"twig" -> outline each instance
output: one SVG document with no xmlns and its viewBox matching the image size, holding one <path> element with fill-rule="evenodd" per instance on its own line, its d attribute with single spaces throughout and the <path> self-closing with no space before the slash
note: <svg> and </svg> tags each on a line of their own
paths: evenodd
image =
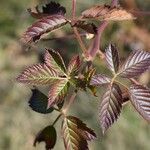
<svg viewBox="0 0 150 150">
<path fill-rule="evenodd" d="M 87 50 L 82 40 L 78 31 L 76 27 L 73 27 L 73 30 L 75 34 L 77 40 L 80 46 L 83 53 L 84 55 L 86 51 Z M 72 0 L 72 20 L 74 21 L 75 20 L 76 8 L 76 0 Z"/>
<path fill-rule="evenodd" d="M 53 123 L 52 126 L 54 126 L 59 119 L 62 115 L 63 114 L 59 114 L 58 116 Z"/>
</svg>

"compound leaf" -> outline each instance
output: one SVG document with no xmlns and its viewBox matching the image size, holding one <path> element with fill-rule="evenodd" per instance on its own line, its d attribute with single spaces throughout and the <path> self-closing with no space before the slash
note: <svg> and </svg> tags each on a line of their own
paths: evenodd
<svg viewBox="0 0 150 150">
<path fill-rule="evenodd" d="M 148 52 L 143 51 L 139 50 L 134 51 L 129 57 L 128 57 L 126 61 L 122 66 L 119 72 L 120 72 L 120 76 L 127 78 L 131 78 L 139 75 L 146 71 L 150 66 L 150 53 Z"/>
<path fill-rule="evenodd" d="M 118 117 L 120 114 L 122 107 L 123 100 L 122 97 L 122 93 L 120 87 L 116 84 L 111 84 L 113 85 L 109 87 L 104 95 L 103 94 L 101 105 L 100 103 L 99 116 L 100 122 L 103 134 L 104 134 L 107 129 L 118 119 Z"/>
<path fill-rule="evenodd" d="M 22 42 L 27 44 L 30 43 L 35 42 L 41 38 L 41 36 L 45 34 L 46 33 L 48 33 L 63 26 L 64 25 L 68 22 L 64 16 L 60 15 L 54 15 L 50 16 L 47 16 L 42 18 L 36 22 L 31 26 L 30 26 L 24 34 L 21 40 Z"/>
<path fill-rule="evenodd" d="M 105 57 L 106 55 L 106 61 L 109 69 L 115 74 L 118 72 L 119 66 L 119 58 L 118 51 L 115 45 L 111 44 L 110 44 L 106 50 Z"/>
<path fill-rule="evenodd" d="M 29 103 L 29 105 L 32 109 L 33 110 L 36 112 L 44 114 L 51 113 L 54 109 L 52 107 L 48 109 L 47 110 L 48 101 L 48 97 L 37 89 L 33 89 L 32 91 L 32 95 L 28 103 Z"/>
<path fill-rule="evenodd" d="M 58 81 L 54 84 L 52 85 L 48 95 L 48 103 L 47 108 L 49 108 L 55 105 L 55 104 L 62 103 L 63 99 L 66 95 L 69 87 L 68 79 L 64 78 L 64 79 Z"/>
<path fill-rule="evenodd" d="M 25 83 L 35 85 L 39 85 L 50 84 L 56 81 L 61 79 L 61 77 L 59 77 L 57 72 L 47 65 L 45 64 L 38 64 L 34 65 L 26 69 L 18 76 L 17 81 L 22 82 L 20 83 Z"/>
<path fill-rule="evenodd" d="M 56 129 L 52 126 L 48 126 L 46 127 L 38 133 L 34 141 L 34 146 L 36 146 L 37 141 L 38 143 L 43 142 L 45 142 L 46 145 L 45 146 L 46 150 L 50 150 L 50 149 L 54 148 L 55 144 L 56 144 L 57 136 Z"/>
<path fill-rule="evenodd" d="M 147 120 L 149 123 L 150 121 L 150 89 L 147 88 L 142 86 L 143 85 L 132 85 L 130 88 L 129 92 L 130 96 L 131 103 L 132 103 L 135 108 L 143 118 Z"/>
</svg>

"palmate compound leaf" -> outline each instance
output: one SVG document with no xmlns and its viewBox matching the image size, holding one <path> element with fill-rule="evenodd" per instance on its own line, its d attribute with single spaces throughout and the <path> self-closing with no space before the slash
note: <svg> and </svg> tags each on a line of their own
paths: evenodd
<svg viewBox="0 0 150 150">
<path fill-rule="evenodd" d="M 32 109 L 33 110 L 36 112 L 44 114 L 51 113 L 54 109 L 52 107 L 48 109 L 47 110 L 48 101 L 48 97 L 37 89 L 32 89 L 32 95 L 28 103 L 29 103 L 29 105 Z"/>
<path fill-rule="evenodd" d="M 49 50 L 47 49 L 45 54 L 45 58 L 43 59 L 45 59 L 45 63 L 57 72 L 59 75 L 64 76 L 65 76 L 66 70 L 67 70 L 65 66 L 64 62 L 60 54 L 57 52 L 51 49 Z"/>
<path fill-rule="evenodd" d="M 89 140 L 90 141 L 95 139 L 96 137 L 96 135 L 93 130 L 87 127 L 86 124 L 85 124 L 79 119 L 73 116 L 66 116 L 68 117 L 64 118 L 62 125 L 62 133 L 63 137 L 66 150 L 86 150 L 88 149 L 88 145 L 87 140 Z"/>
<path fill-rule="evenodd" d="M 150 89 L 147 88 L 142 86 L 143 85 L 132 85 L 130 88 L 129 92 L 130 96 L 131 103 L 132 103 L 135 108 L 144 119 L 146 119 L 150 124 Z"/>
<path fill-rule="evenodd" d="M 45 146 L 46 150 L 52 150 L 50 149 L 54 148 L 55 144 L 56 144 L 57 136 L 56 129 L 52 126 L 48 126 L 46 127 L 37 134 L 35 139 L 34 142 L 34 146 L 36 146 L 37 141 L 38 143 L 43 142 L 45 142 L 46 145 Z"/>
<path fill-rule="evenodd" d="M 46 16 L 53 15 L 57 15 L 55 14 L 60 15 L 65 15 L 66 11 L 65 7 L 62 6 L 58 3 L 52 1 L 46 4 L 44 5 L 46 6 L 42 6 L 42 11 L 40 11 L 38 6 L 35 7 L 36 12 L 35 10 L 35 12 L 33 11 L 29 8 L 28 11 L 32 17 L 39 19 Z"/>
<path fill-rule="evenodd" d="M 35 42 L 41 38 L 41 36 L 45 34 L 46 33 L 48 33 L 63 26 L 68 23 L 67 19 L 64 16 L 60 15 L 50 15 L 52 16 L 47 16 L 42 18 L 42 19 L 36 21 L 38 22 L 33 23 L 33 25 L 29 27 L 25 33 L 24 34 L 21 40 L 24 43 L 28 44 L 34 42 Z"/>
<path fill-rule="evenodd" d="M 78 73 L 81 63 L 79 55 L 73 57 L 72 58 L 69 63 L 67 71 L 67 74 L 71 76 L 74 75 L 76 75 Z"/>
<path fill-rule="evenodd" d="M 134 16 L 133 15 L 122 8 L 120 7 L 112 7 L 108 5 L 98 5 L 94 6 L 88 9 L 83 12 L 82 13 L 82 18 L 84 19 L 88 18 L 86 19 L 92 19 L 107 20 L 115 20 L 113 21 L 117 20 L 115 21 L 124 20 L 129 20 L 134 19 Z"/>
<path fill-rule="evenodd" d="M 105 84 L 109 84 L 111 81 L 111 79 L 105 75 L 99 74 L 95 75 L 94 75 L 91 80 L 90 83 L 90 85 L 96 86 L 100 86 Z"/>
<path fill-rule="evenodd" d="M 106 59 L 107 64 L 109 69 L 115 74 L 118 72 L 119 66 L 119 56 L 118 51 L 115 45 L 111 44 L 109 44 L 109 46 L 107 48 L 105 53 Z"/>
<path fill-rule="evenodd" d="M 147 70 L 150 66 L 150 53 L 148 52 L 143 51 L 139 50 L 135 50 L 127 59 L 123 65 L 122 66 L 119 72 L 120 74 L 120 76 L 127 78 L 132 78 L 141 74 Z"/>
<path fill-rule="evenodd" d="M 58 73 L 49 66 L 45 64 L 38 64 L 31 66 L 26 69 L 17 77 L 17 81 L 22 82 L 20 83 L 25 83 L 35 85 L 41 85 L 50 84 L 56 81 L 61 79 L 61 77 L 59 77 Z"/>
<path fill-rule="evenodd" d="M 100 122 L 103 134 L 104 134 L 107 129 L 117 120 L 121 112 L 123 100 L 122 97 L 122 93 L 120 87 L 116 84 L 114 83 L 113 85 L 108 88 L 105 94 L 103 95 L 102 100 L 100 104 L 99 115 Z"/>
<path fill-rule="evenodd" d="M 66 95 L 68 91 L 69 85 L 68 79 L 64 78 L 64 80 L 62 77 L 62 79 L 58 81 L 54 84 L 52 85 L 48 95 L 48 103 L 47 108 L 49 108 L 55 105 L 56 104 L 62 103 L 64 99 L 64 98 Z"/>
</svg>

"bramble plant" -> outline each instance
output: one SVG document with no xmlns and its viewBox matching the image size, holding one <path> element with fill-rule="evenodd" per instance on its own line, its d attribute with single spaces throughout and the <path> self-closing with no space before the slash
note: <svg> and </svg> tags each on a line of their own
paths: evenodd
<svg viewBox="0 0 150 150">
<path fill-rule="evenodd" d="M 57 121 L 62 118 L 61 132 L 66 150 L 83 150 L 88 149 L 88 141 L 94 140 L 96 137 L 95 131 L 91 129 L 77 117 L 68 115 L 68 110 L 73 103 L 78 92 L 78 91 L 82 90 L 86 92 L 88 88 L 95 97 L 96 95 L 96 90 L 97 86 L 102 87 L 107 87 L 107 89 L 100 100 L 99 113 L 99 120 L 103 135 L 104 133 L 118 118 L 124 105 L 127 101 L 131 102 L 137 112 L 146 120 L 150 123 L 150 88 L 140 84 L 135 78 L 145 72 L 150 66 L 150 53 L 142 50 L 134 50 L 124 62 L 120 62 L 119 51 L 115 44 L 111 44 L 106 48 L 105 52 L 100 51 L 100 39 L 103 31 L 111 21 L 119 21 L 136 19 L 136 12 L 132 11 L 128 11 L 122 8 L 118 5 L 118 1 L 112 0 L 111 5 L 96 5 L 82 12 L 81 16 L 77 17 L 75 16 L 76 12 L 76 0 L 72 0 L 72 18 L 65 18 L 66 8 L 55 2 L 51 2 L 42 7 L 41 12 L 37 6 L 35 10 L 28 9 L 28 11 L 37 21 L 30 26 L 24 34 L 21 41 L 26 44 L 33 44 L 42 38 L 42 36 L 67 24 L 73 29 L 75 36 L 82 50 L 82 54 L 80 57 L 78 54 L 71 59 L 68 65 L 65 64 L 60 54 L 56 51 L 50 48 L 45 50 L 44 63 L 40 64 L 36 64 L 24 70 L 17 78 L 19 82 L 33 85 L 35 89 L 32 89 L 32 95 L 29 101 L 29 106 L 36 112 L 44 114 L 52 113 L 54 111 L 58 111 L 59 115 L 52 124 L 46 127 L 37 134 L 34 143 L 34 147 L 37 144 L 35 143 L 45 141 L 47 150 L 54 148 L 57 137 L 57 133 L 54 126 Z M 98 54 L 106 63 L 106 67 L 112 72 L 112 76 L 110 77 L 104 74 L 96 74 L 96 68 L 93 67 L 92 62 Z M 88 34 L 93 35 L 92 42 L 87 49 L 82 39 L 78 29 L 82 29 Z M 38 89 L 38 85 L 50 85 L 48 96 L 44 94 Z M 74 91 L 69 99 L 66 99 L 71 87 Z M 100 21 L 100 25 L 97 27 L 92 21 L 95 20 Z M 121 80 L 129 80 L 130 84 L 125 85 Z"/>
</svg>

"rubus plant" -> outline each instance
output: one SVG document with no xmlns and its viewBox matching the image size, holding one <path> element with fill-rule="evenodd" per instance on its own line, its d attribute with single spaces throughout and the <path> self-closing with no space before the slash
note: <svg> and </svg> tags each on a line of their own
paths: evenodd
<svg viewBox="0 0 150 150">
<path fill-rule="evenodd" d="M 52 124 L 46 127 L 37 134 L 34 143 L 34 147 L 37 142 L 45 141 L 47 150 L 54 148 L 57 137 L 57 133 L 55 128 L 55 124 L 61 117 L 62 119 L 61 132 L 66 150 L 83 150 L 88 149 L 88 141 L 94 140 L 96 137 L 95 131 L 91 129 L 77 117 L 68 114 L 68 110 L 75 100 L 78 91 L 82 90 L 86 92 L 87 89 L 90 89 L 92 94 L 96 96 L 96 90 L 97 86 L 102 87 L 107 87 L 106 91 L 100 99 L 99 114 L 99 120 L 102 131 L 103 134 L 118 118 L 124 105 L 129 100 L 138 113 L 146 120 L 150 123 L 150 88 L 140 84 L 135 78 L 145 72 L 150 66 L 150 53 L 142 50 L 134 50 L 124 62 L 120 62 L 119 56 L 119 52 L 115 44 L 111 44 L 106 48 L 105 52 L 100 51 L 100 39 L 103 31 L 111 21 L 118 21 L 134 19 L 136 18 L 134 11 L 130 12 L 122 8 L 118 5 L 118 1 L 112 0 L 111 5 L 96 5 L 82 12 L 81 16 L 77 17 L 75 16 L 76 12 L 76 0 L 72 0 L 72 18 L 66 18 L 66 8 L 55 2 L 48 2 L 40 11 L 37 5 L 35 11 L 28 9 L 29 13 L 38 20 L 30 26 L 24 34 L 21 40 L 26 44 L 32 44 L 41 39 L 43 35 L 61 27 L 67 24 L 73 29 L 75 36 L 81 48 L 82 52 L 81 56 L 78 54 L 71 59 L 68 65 L 64 63 L 63 59 L 59 53 L 51 48 L 45 49 L 44 63 L 40 64 L 36 64 L 26 69 L 17 77 L 17 81 L 27 84 L 30 84 L 34 86 L 32 90 L 32 95 L 29 101 L 29 106 L 38 113 L 47 114 L 57 111 L 59 115 Z M 97 55 L 100 55 L 100 58 L 105 61 L 108 69 L 112 72 L 111 78 L 104 74 L 95 74 L 96 70 L 93 66 L 93 61 Z M 82 39 L 78 29 L 82 29 L 88 34 L 92 34 L 93 36 L 91 45 L 87 49 Z M 48 96 L 44 94 L 39 90 L 38 85 L 50 85 Z M 94 19 L 100 21 L 100 25 L 96 26 L 93 22 Z M 123 80 L 129 80 L 131 84 L 124 84 Z M 68 93 L 72 94 L 68 99 Z"/>
</svg>

